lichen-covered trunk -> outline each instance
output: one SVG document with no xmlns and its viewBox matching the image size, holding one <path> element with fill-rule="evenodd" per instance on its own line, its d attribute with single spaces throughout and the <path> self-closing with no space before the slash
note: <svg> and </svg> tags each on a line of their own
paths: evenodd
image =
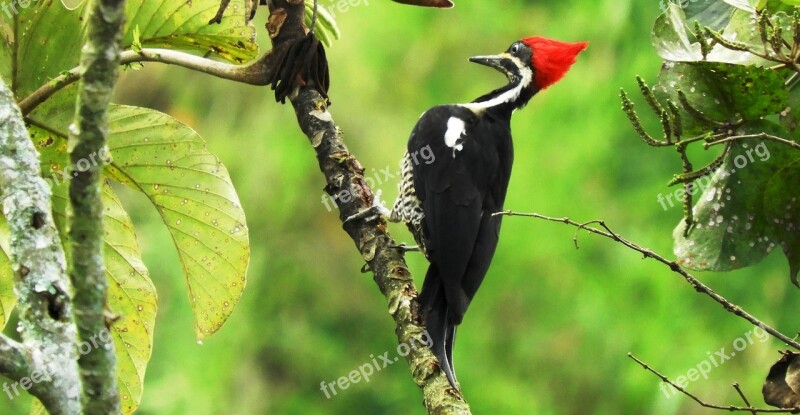
<svg viewBox="0 0 800 415">
<path fill-rule="evenodd" d="M 14 393 L 21 392 L 26 384 L 30 386 L 29 392 L 40 399 L 51 415 L 81 414 L 81 388 L 76 358 L 76 336 L 70 294 L 71 290 L 66 271 L 66 262 L 60 239 L 52 218 L 50 189 L 40 175 L 40 160 L 27 132 L 20 112 L 9 88 L 0 80 L 0 188 L 2 192 L 3 214 L 9 224 L 12 269 L 14 273 L 14 287 L 18 302 L 17 308 L 20 319 L 19 328 L 22 344 L 0 334 L 0 373 L 14 381 L 10 388 Z"/>
</svg>

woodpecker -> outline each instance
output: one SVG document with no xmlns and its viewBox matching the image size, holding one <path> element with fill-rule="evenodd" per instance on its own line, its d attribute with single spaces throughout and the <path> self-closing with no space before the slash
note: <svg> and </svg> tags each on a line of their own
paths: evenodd
<svg viewBox="0 0 800 415">
<path fill-rule="evenodd" d="M 513 150 L 510 121 L 513 112 L 524 107 L 534 95 L 560 80 L 574 63 L 578 54 L 587 48 L 587 42 L 569 43 L 537 37 L 528 37 L 513 43 L 505 52 L 498 55 L 471 57 L 469 61 L 497 69 L 507 77 L 508 84 L 468 103 L 436 106 L 423 113 L 412 132 L 402 161 L 400 193 L 391 211 L 380 210 L 392 222 L 405 222 L 430 264 L 418 300 L 428 333 L 433 341 L 432 349 L 451 386 L 458 391 L 452 356 L 456 326 L 460 324 L 469 305 L 484 279 L 497 246 L 502 216 L 491 215 L 503 210 L 513 162 Z M 423 163 L 418 154 L 424 151 L 430 153 Z"/>
</svg>

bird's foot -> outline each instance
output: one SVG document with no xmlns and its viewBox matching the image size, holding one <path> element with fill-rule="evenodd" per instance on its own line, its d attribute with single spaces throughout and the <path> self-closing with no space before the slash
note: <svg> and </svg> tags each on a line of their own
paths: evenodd
<svg viewBox="0 0 800 415">
<path fill-rule="evenodd" d="M 407 243 L 399 243 L 401 244 L 392 245 L 389 247 L 394 248 L 399 250 L 403 253 L 410 252 L 420 252 L 421 250 L 419 246 L 415 245 L 411 246 L 406 244 Z"/>
<path fill-rule="evenodd" d="M 345 219 L 344 222 L 346 224 L 353 221 L 358 220 L 371 221 L 376 220 L 382 217 L 389 218 L 391 215 L 391 211 L 387 209 L 384 202 L 380 200 L 381 190 L 379 190 L 374 194 L 372 206 L 357 213 Z"/>
</svg>

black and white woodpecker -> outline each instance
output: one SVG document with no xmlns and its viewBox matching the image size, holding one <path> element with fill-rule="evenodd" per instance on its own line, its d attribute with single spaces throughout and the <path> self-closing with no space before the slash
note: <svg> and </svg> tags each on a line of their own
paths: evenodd
<svg viewBox="0 0 800 415">
<path fill-rule="evenodd" d="M 562 78 L 588 43 L 568 43 L 537 37 L 529 37 L 513 43 L 505 52 L 498 55 L 472 57 L 469 61 L 492 67 L 507 76 L 508 84 L 469 103 L 435 106 L 423 114 L 412 131 L 402 163 L 400 193 L 391 211 L 376 204 L 375 209 L 392 221 L 405 222 L 430 264 L 418 299 L 427 330 L 433 341 L 432 349 L 453 388 L 458 389 L 454 372 L 452 356 L 456 326 L 460 324 L 469 305 L 484 279 L 497 246 L 502 216 L 491 215 L 503 210 L 513 162 L 513 150 L 510 121 L 513 112 L 524 107 L 533 96 Z M 424 164 L 420 162 L 419 152 L 429 153 Z"/>
</svg>

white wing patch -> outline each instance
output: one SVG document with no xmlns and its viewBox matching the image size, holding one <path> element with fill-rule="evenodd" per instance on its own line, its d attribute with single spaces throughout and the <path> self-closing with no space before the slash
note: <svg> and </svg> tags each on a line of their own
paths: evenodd
<svg viewBox="0 0 800 415">
<path fill-rule="evenodd" d="M 445 143 L 448 147 L 453 148 L 453 158 L 455 156 L 456 151 L 461 151 L 463 148 L 463 137 L 465 133 L 466 126 L 464 121 L 456 117 L 450 117 L 447 123 L 447 130 L 444 136 Z"/>
</svg>

